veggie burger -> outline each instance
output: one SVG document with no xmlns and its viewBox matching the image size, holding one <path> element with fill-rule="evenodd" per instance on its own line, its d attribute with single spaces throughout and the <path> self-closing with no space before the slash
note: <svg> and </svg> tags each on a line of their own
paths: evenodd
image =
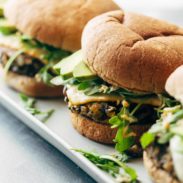
<svg viewBox="0 0 183 183">
<path fill-rule="evenodd" d="M 173 72 L 168 79 L 166 83 L 166 90 L 171 96 L 175 97 L 174 101 L 169 102 L 169 106 L 164 108 L 160 112 L 160 119 L 152 127 L 149 131 L 142 136 L 141 141 L 142 145 L 145 149 L 144 154 L 144 164 L 155 183 L 179 183 L 183 182 L 183 171 L 182 167 L 183 163 L 183 106 L 182 108 L 183 100 L 183 80 L 181 79 L 183 76 L 183 66 L 181 66 Z"/>
<path fill-rule="evenodd" d="M 65 84 L 65 91 L 66 101 L 70 110 L 73 124 L 77 131 L 88 138 L 101 143 L 111 144 L 116 143 L 116 149 L 121 152 L 128 151 L 138 154 L 140 150 L 139 145 L 139 137 L 155 122 L 157 115 L 156 108 L 162 105 L 162 98 L 165 92 L 165 82 L 172 71 L 183 63 L 183 56 L 182 58 L 183 44 L 183 29 L 163 21 L 137 14 L 125 12 L 118 10 L 103 14 L 89 21 L 84 30 L 82 37 L 82 50 L 77 52 L 54 66 L 55 71 L 60 74 L 51 81 L 56 85 Z"/>
<path fill-rule="evenodd" d="M 113 3 L 112 0 L 104 1 L 106 0 L 97 0 L 85 1 L 77 0 L 73 1 L 69 0 L 41 0 L 37 1 L 29 0 L 9 0 L 5 6 L 4 12 L 5 18 L 0 19 L 0 46 L 1 44 L 0 53 L 0 63 L 3 68 L 6 81 L 8 85 L 18 91 L 34 97 L 53 97 L 60 96 L 61 86 L 57 87 L 51 85 L 50 79 L 55 76 L 52 66 L 63 58 L 68 56 L 73 52 L 81 48 L 80 41 L 82 30 L 86 23 L 95 16 L 108 11 L 118 9 L 118 6 Z"/>
</svg>

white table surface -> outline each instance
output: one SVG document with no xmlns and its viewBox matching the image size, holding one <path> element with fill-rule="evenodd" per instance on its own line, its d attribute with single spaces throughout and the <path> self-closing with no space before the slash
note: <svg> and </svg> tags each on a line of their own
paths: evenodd
<svg viewBox="0 0 183 183">
<path fill-rule="evenodd" d="M 27 127 L 0 105 L 0 183 L 74 183 L 94 183 L 95 181 L 91 178 L 84 172 L 59 151 L 49 144 Z"/>
</svg>

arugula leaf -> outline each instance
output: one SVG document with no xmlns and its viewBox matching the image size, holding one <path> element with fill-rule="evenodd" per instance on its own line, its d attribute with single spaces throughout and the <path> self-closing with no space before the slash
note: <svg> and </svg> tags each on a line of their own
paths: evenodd
<svg viewBox="0 0 183 183">
<path fill-rule="evenodd" d="M 5 74 L 7 74 L 7 73 L 9 70 L 11 66 L 18 56 L 22 54 L 24 52 L 20 50 L 20 51 L 15 52 L 15 54 L 13 54 L 7 62 L 4 69 Z"/>
<path fill-rule="evenodd" d="M 21 93 L 19 95 L 21 99 L 24 103 L 26 108 L 31 108 L 35 107 L 36 101 L 34 98 L 31 98 Z"/>
<path fill-rule="evenodd" d="M 89 86 L 90 88 L 91 83 L 87 81 L 83 82 L 78 85 L 78 90 L 86 90 Z"/>
<path fill-rule="evenodd" d="M 101 155 L 100 157 L 107 160 L 115 162 L 118 166 L 122 167 L 127 174 L 130 175 L 130 176 L 132 180 L 132 181 L 137 179 L 137 175 L 134 169 L 131 168 L 122 162 L 118 160 L 120 159 L 118 159 L 112 156 L 106 155 Z"/>
<path fill-rule="evenodd" d="M 53 109 L 46 111 L 42 111 L 36 108 L 36 103 L 37 101 L 33 98 L 27 96 L 21 93 L 19 95 L 21 100 L 24 102 L 25 108 L 28 112 L 35 116 L 40 116 L 42 117 L 42 121 L 45 122 L 51 117 L 55 110 Z"/>
<path fill-rule="evenodd" d="M 40 42 L 36 40 L 29 36 L 25 35 L 21 35 L 20 38 L 22 42 L 26 47 L 31 49 L 32 48 L 40 48 L 44 50 L 46 52 L 42 55 L 42 59 L 45 60 L 49 61 L 50 62 L 43 67 L 41 69 L 36 76 L 42 81 L 46 84 L 48 85 L 52 85 L 51 81 L 54 77 L 54 74 L 52 69 L 54 64 L 61 60 L 62 59 L 70 55 L 71 53 L 71 52 L 59 49 L 54 47 Z"/>
<path fill-rule="evenodd" d="M 161 115 L 163 111 L 163 109 L 164 109 L 168 107 L 173 107 L 180 104 L 178 101 L 171 97 L 167 95 L 163 94 L 164 95 L 159 95 L 160 100 L 161 98 L 162 104 L 160 107 L 156 108 L 158 117 L 161 117 Z"/>
<path fill-rule="evenodd" d="M 179 135 L 181 136 L 183 135 L 182 130 L 182 126 L 181 128 L 182 122 L 181 124 L 180 120 L 183 119 L 183 111 L 182 106 L 177 103 L 174 106 L 175 102 L 172 106 L 172 101 L 171 103 L 171 107 L 167 106 L 167 104 L 164 104 L 165 107 L 161 109 L 160 114 L 160 119 L 150 128 L 148 132 L 143 135 L 140 140 L 142 147 L 145 148 L 153 142 L 155 141 L 160 144 L 165 144 L 169 142 L 171 138 L 175 135 Z M 168 106 L 170 104 L 169 102 Z"/>
<path fill-rule="evenodd" d="M 54 64 L 50 63 L 48 64 L 41 68 L 41 69 L 36 75 L 37 78 L 38 76 L 38 80 L 39 79 L 44 82 L 44 83 L 48 85 L 52 85 L 51 80 L 52 80 L 54 76 L 50 73 L 50 71 L 53 65 Z"/>
<path fill-rule="evenodd" d="M 125 153 L 118 153 L 113 155 L 111 155 L 120 161 L 123 162 L 127 162 L 132 158 L 130 156 Z"/>
<path fill-rule="evenodd" d="M 154 94 L 152 93 L 135 93 L 126 89 L 122 88 L 120 88 L 116 91 L 122 96 L 125 96 L 127 98 L 125 99 L 132 98 L 148 98 L 152 96 L 154 96 Z"/>
<path fill-rule="evenodd" d="M 122 123 L 120 118 L 117 116 L 113 116 L 109 121 L 110 124 L 112 125 L 111 128 L 115 128 L 120 127 L 121 123 Z"/>
<path fill-rule="evenodd" d="M 42 54 L 42 58 L 45 60 L 52 61 L 55 63 L 68 56 L 71 55 L 71 52 L 65 50 L 59 49 L 61 48 L 56 48 L 52 46 L 42 43 L 37 40 L 36 40 L 29 36 L 25 35 L 21 35 L 20 40 L 21 38 L 22 43 L 24 43 L 24 45 L 30 48 L 40 48 L 44 50 L 45 50 L 45 54 L 43 56 Z"/>
<path fill-rule="evenodd" d="M 179 102 L 173 98 L 169 96 L 164 94 L 164 95 L 161 96 L 163 101 L 163 106 L 166 107 L 174 107 L 174 106 L 179 104 Z"/>
<path fill-rule="evenodd" d="M 110 127 L 113 128 L 117 128 L 117 132 L 114 140 L 115 144 L 116 142 L 115 149 L 120 152 L 124 152 L 127 150 L 128 150 L 134 145 L 135 141 L 135 135 L 136 135 L 130 128 L 130 123 L 136 122 L 137 120 L 134 116 L 134 115 L 136 112 L 141 106 L 141 104 L 137 105 L 130 113 L 129 108 L 129 103 L 125 100 L 122 102 L 123 106 L 121 110 L 118 115 L 114 116 L 109 120 L 109 124 L 113 125 Z"/>
<path fill-rule="evenodd" d="M 130 133 L 133 131 L 128 127 L 130 126 L 126 126 L 124 127 L 119 127 L 115 138 L 114 141 L 116 143 L 115 148 L 117 151 L 122 152 L 123 152 L 130 149 L 132 146 L 132 144 L 133 146 L 135 141 L 134 136 L 135 136 L 134 133 Z"/>
<path fill-rule="evenodd" d="M 144 149 L 152 143 L 155 139 L 155 135 L 151 133 L 147 132 L 145 133 L 144 133 L 140 139 L 141 145 L 143 149 Z"/>
<path fill-rule="evenodd" d="M 87 88 L 84 90 L 84 94 L 85 94 L 89 96 L 94 95 L 99 93 L 100 87 L 96 85 L 97 86 L 93 86 L 91 90 L 91 88 Z"/>
<path fill-rule="evenodd" d="M 79 90 L 83 90 L 83 91 L 85 94 L 91 96 L 89 95 L 102 94 L 106 94 L 113 95 L 122 96 L 127 99 L 136 98 L 145 99 L 156 95 L 152 94 L 145 94 L 135 93 L 122 88 L 114 87 L 108 84 L 104 81 L 99 78 L 95 79 L 87 80 L 87 86 L 84 88 Z M 79 80 L 80 84 L 81 84 L 85 82 L 80 81 Z M 86 81 L 85 83 L 86 84 Z"/>
<path fill-rule="evenodd" d="M 163 134 L 157 139 L 159 140 L 157 140 L 159 144 L 166 144 L 168 141 L 169 143 L 169 141 L 173 136 L 174 135 L 170 132 L 168 132 Z"/>
<path fill-rule="evenodd" d="M 135 170 L 125 164 L 126 160 L 125 158 L 125 162 L 121 157 L 126 156 L 125 154 L 117 155 L 101 155 L 94 153 L 93 153 L 78 149 L 74 149 L 75 151 L 80 153 L 99 168 L 108 173 L 112 176 L 119 182 L 125 182 L 132 183 L 138 182 L 137 178 L 137 174 Z M 120 171 L 121 169 L 125 172 Z"/>
</svg>

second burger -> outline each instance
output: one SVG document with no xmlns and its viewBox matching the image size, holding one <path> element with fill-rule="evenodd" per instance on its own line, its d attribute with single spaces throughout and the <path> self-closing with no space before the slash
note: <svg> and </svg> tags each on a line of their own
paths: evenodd
<svg viewBox="0 0 183 183">
<path fill-rule="evenodd" d="M 41 0 L 37 1 L 21 0 L 9 0 L 5 6 L 4 13 L 7 20 L 0 20 L 0 32 L 1 30 L 0 39 L 0 62 L 5 72 L 5 77 L 7 84 L 18 91 L 34 97 L 53 97 L 60 96 L 60 94 L 62 87 L 53 87 L 50 82 L 50 79 L 55 76 L 55 72 L 51 69 L 53 65 L 62 59 L 68 56 L 76 50 L 80 49 L 81 45 L 80 40 L 82 31 L 86 23 L 95 16 L 108 11 L 118 9 L 118 6 L 114 4 L 111 0 L 107 2 L 103 0 L 92 0 L 87 2 L 78 0 L 74 1 L 68 0 L 67 1 L 61 0 Z"/>
<path fill-rule="evenodd" d="M 116 149 L 121 152 L 128 151 L 132 152 L 136 155 L 142 152 L 139 146 L 139 138 L 155 121 L 157 117 L 157 113 L 155 108 L 162 106 L 165 93 L 165 82 L 167 78 L 174 69 L 183 63 L 183 58 L 181 53 L 183 50 L 183 35 L 183 29 L 179 27 L 160 20 L 155 19 L 141 15 L 120 11 L 113 11 L 94 18 L 87 25 L 84 30 L 82 38 L 82 50 L 69 57 L 67 62 L 62 61 L 54 67 L 57 72 L 60 71 L 60 75 L 51 81 L 55 84 L 59 85 L 64 83 L 66 87 L 65 89 L 66 101 L 71 112 L 72 122 L 77 131 L 88 138 L 98 142 L 109 144 L 116 143 Z"/>
</svg>

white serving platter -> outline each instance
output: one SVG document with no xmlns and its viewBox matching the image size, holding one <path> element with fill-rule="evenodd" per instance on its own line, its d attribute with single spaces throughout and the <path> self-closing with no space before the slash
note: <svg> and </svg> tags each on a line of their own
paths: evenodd
<svg viewBox="0 0 183 183">
<path fill-rule="evenodd" d="M 103 183 L 111 183 L 115 182 L 113 178 L 104 172 L 100 170 L 94 165 L 81 155 L 71 150 L 73 148 L 86 150 L 104 154 L 110 154 L 115 152 L 113 147 L 100 144 L 93 142 L 78 134 L 73 128 L 70 120 L 69 111 L 66 105 L 63 101 L 63 99 L 47 100 L 39 100 L 38 103 L 39 108 L 43 110 L 55 109 L 55 112 L 51 118 L 45 123 L 43 123 L 30 114 L 25 110 L 17 92 L 13 91 L 6 86 L 1 76 L 0 78 L 0 103 L 5 107 L 23 122 L 51 144 L 63 153 L 80 167 L 86 172 L 94 179 L 98 182 Z M 161 18 L 166 20 L 171 19 L 173 23 L 182 24 L 182 19 L 181 21 L 173 15 L 170 17 L 171 12 L 176 10 L 182 12 L 179 5 L 183 6 L 183 2 L 180 0 L 168 0 L 167 7 L 165 7 L 165 0 L 161 2 L 157 0 L 154 1 L 150 0 L 147 4 L 146 0 L 115 0 L 118 4 L 122 6 L 124 10 L 130 11 L 134 11 Z M 139 179 L 142 183 L 150 183 L 151 181 L 144 168 L 142 160 L 136 160 L 129 163 L 130 166 L 136 169 Z"/>
<path fill-rule="evenodd" d="M 17 117 L 24 123 L 32 129 L 51 144 L 63 153 L 80 167 L 86 172 L 94 179 L 98 182 L 103 183 L 111 183 L 115 182 L 113 178 L 104 172 L 99 169 L 80 154 L 73 151 L 72 148 L 81 149 L 94 152 L 105 154 L 111 154 L 115 152 L 114 148 L 111 146 L 104 145 L 91 141 L 84 137 L 79 134 L 72 126 L 69 114 L 69 110 L 68 110 L 66 105 L 63 101 L 63 98 L 59 99 L 49 100 L 38 100 L 37 104 L 39 108 L 44 111 L 51 109 L 56 109 L 52 117 L 45 123 L 41 122 L 35 117 L 30 114 L 24 108 L 24 106 L 20 98 L 18 93 L 8 88 L 1 77 L 0 82 L 0 103 Z M 128 164 L 136 169 L 140 180 L 144 183 L 150 183 L 150 180 L 143 166 L 142 160 L 136 160 Z"/>
</svg>

